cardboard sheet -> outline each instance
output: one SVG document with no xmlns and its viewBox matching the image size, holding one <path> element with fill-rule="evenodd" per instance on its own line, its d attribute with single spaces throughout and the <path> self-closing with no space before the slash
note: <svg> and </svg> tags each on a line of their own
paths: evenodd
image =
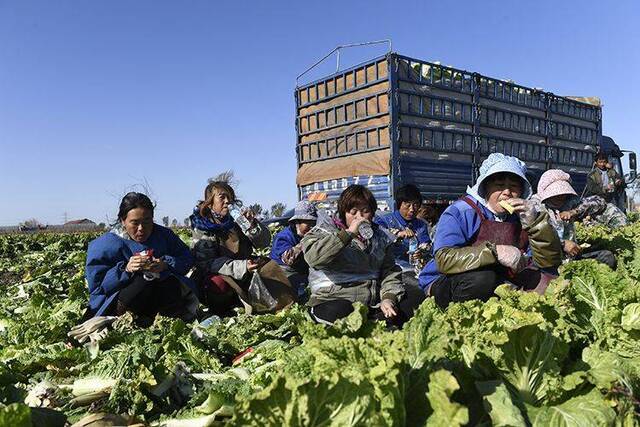
<svg viewBox="0 0 640 427">
<path fill-rule="evenodd" d="M 337 158 L 304 164 L 299 168 L 296 181 L 299 186 L 328 180 L 354 176 L 367 175 L 385 175 L 390 173 L 390 149 L 383 149 L 378 151 L 356 154 L 350 156 Z"/>
</svg>

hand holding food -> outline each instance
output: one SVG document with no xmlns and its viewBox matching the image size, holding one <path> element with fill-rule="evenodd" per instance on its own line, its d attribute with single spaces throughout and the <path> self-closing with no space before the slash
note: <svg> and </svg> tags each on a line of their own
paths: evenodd
<svg viewBox="0 0 640 427">
<path fill-rule="evenodd" d="M 507 213 L 512 214 L 513 214 L 515 210 L 513 206 L 506 201 L 504 200 L 502 201 L 500 201 L 499 204 Z"/>
<path fill-rule="evenodd" d="M 514 198 L 506 201 L 505 203 L 511 207 L 513 212 L 518 213 L 521 222 L 524 228 L 530 225 L 535 221 L 537 216 L 537 212 L 533 203 L 529 201 L 519 198 Z"/>
<path fill-rule="evenodd" d="M 144 270 L 149 262 L 149 257 L 145 255 L 136 254 L 130 257 L 125 269 L 128 273 L 134 273 L 139 271 Z"/>
</svg>

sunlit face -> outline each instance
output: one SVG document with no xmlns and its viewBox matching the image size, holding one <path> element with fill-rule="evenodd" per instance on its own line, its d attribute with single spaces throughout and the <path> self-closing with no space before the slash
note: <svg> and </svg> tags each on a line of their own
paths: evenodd
<svg viewBox="0 0 640 427">
<path fill-rule="evenodd" d="M 596 160 L 596 167 L 597 167 L 601 170 L 605 170 L 607 167 L 608 160 L 603 158 L 600 158 Z"/>
<path fill-rule="evenodd" d="M 153 213 L 151 210 L 143 208 L 134 208 L 128 212 L 126 218 L 121 221 L 125 230 L 132 240 L 141 243 L 145 242 L 151 234 L 153 229 Z"/>
<path fill-rule="evenodd" d="M 545 204 L 553 209 L 560 209 L 565 203 L 568 197 L 568 195 L 564 194 L 566 195 L 560 195 L 554 196 L 549 198 L 544 201 Z"/>
<path fill-rule="evenodd" d="M 420 207 L 420 201 L 405 201 L 400 204 L 398 210 L 403 219 L 409 221 L 415 218 Z"/>
<path fill-rule="evenodd" d="M 214 190 L 214 196 L 212 204 L 210 207 L 211 210 L 220 216 L 225 217 L 229 213 L 229 209 L 230 205 L 234 202 L 227 192 L 223 192 L 225 191 Z"/>
<path fill-rule="evenodd" d="M 523 185 L 521 179 L 515 175 L 507 173 L 503 174 L 498 174 L 494 177 L 490 177 L 485 184 L 486 199 L 489 206 L 493 212 L 500 214 L 507 212 L 499 204 L 500 201 L 505 201 L 513 198 L 517 198 L 521 197 L 523 190 Z"/>
<path fill-rule="evenodd" d="M 313 227 L 315 225 L 315 221 L 311 221 L 306 220 L 302 221 L 297 221 L 295 225 L 298 236 L 303 236 L 307 234 Z"/>
<path fill-rule="evenodd" d="M 349 210 L 345 213 L 346 227 L 350 227 L 351 223 L 357 218 L 363 218 L 369 221 L 371 221 L 374 215 L 369 206 L 362 206 L 354 207 Z"/>
</svg>

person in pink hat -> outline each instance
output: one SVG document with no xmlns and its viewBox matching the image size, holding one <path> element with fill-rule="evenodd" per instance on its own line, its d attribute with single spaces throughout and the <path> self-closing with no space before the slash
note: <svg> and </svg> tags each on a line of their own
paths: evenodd
<svg viewBox="0 0 640 427">
<path fill-rule="evenodd" d="M 552 169 L 543 173 L 538 183 L 537 192 L 531 199 L 540 211 L 546 211 L 549 216 L 548 221 L 556 231 L 562 243 L 565 261 L 573 259 L 595 259 L 607 265 L 613 269 L 616 265 L 615 256 L 609 251 L 605 250 L 586 252 L 576 241 L 574 225 L 574 221 L 582 220 L 586 218 L 602 218 L 614 218 L 614 222 L 627 221 L 623 213 L 609 212 L 605 215 L 608 210 L 617 209 L 598 196 L 591 196 L 581 200 L 571 185 L 571 176 L 560 169 Z"/>
</svg>

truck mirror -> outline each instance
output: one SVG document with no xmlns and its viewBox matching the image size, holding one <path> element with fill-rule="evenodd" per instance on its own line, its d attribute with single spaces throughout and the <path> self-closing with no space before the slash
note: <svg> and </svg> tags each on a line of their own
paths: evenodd
<svg viewBox="0 0 640 427">
<path fill-rule="evenodd" d="M 631 172 L 635 175 L 636 175 L 637 171 L 637 164 L 636 153 L 632 152 L 630 153 L 629 154 L 629 168 Z"/>
</svg>

